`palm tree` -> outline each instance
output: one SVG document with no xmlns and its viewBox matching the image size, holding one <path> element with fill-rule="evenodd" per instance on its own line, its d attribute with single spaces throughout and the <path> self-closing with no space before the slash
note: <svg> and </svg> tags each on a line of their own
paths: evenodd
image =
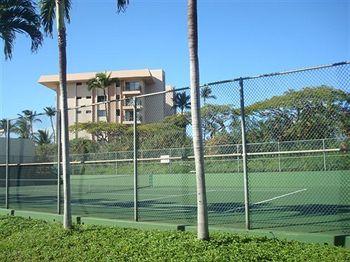
<svg viewBox="0 0 350 262">
<path fill-rule="evenodd" d="M 41 123 L 42 122 L 40 118 L 37 117 L 37 115 L 36 111 L 29 110 L 25 110 L 21 112 L 24 115 L 18 114 L 20 118 L 20 119 L 24 119 L 24 121 L 27 121 L 30 132 L 30 138 L 33 138 L 34 136 L 34 131 L 33 127 L 34 123 L 39 122 Z"/>
<path fill-rule="evenodd" d="M 128 4 L 129 4 L 129 0 L 117 0 L 117 6 L 118 12 L 123 12 L 125 11 Z"/>
<path fill-rule="evenodd" d="M 214 95 L 212 95 L 212 90 L 210 86 L 206 85 L 201 89 L 201 96 L 203 99 L 204 106 L 206 104 L 206 100 L 209 99 L 216 99 L 216 96 Z"/>
<path fill-rule="evenodd" d="M 201 126 L 200 109 L 199 67 L 198 52 L 198 36 L 197 13 L 197 0 L 188 0 L 188 42 L 189 48 L 190 70 L 190 80 L 191 102 L 191 112 L 193 136 L 193 142 L 195 161 L 197 192 L 197 238 L 203 240 L 209 239 L 208 217 L 205 181 L 204 164 L 203 139 Z"/>
<path fill-rule="evenodd" d="M 109 99 L 107 94 L 106 92 L 106 88 L 108 91 L 109 86 L 116 82 L 116 79 L 112 79 L 111 77 L 111 73 L 107 74 L 107 72 L 103 73 L 97 73 L 95 77 L 95 78 L 89 80 L 87 84 L 88 84 L 88 90 L 91 91 L 99 89 L 102 89 L 103 91 L 104 96 L 106 104 L 105 102 L 106 117 L 108 123 L 109 121 L 109 102 L 108 104 Z"/>
<path fill-rule="evenodd" d="M 31 49 L 34 53 L 42 43 L 43 38 L 40 29 L 40 17 L 36 14 L 35 10 L 35 6 L 31 0 L 0 0 L 0 37 L 4 43 L 4 49 L 5 59 L 11 59 L 12 57 L 13 48 L 17 33 L 24 34 L 28 35 L 31 39 Z"/>
<path fill-rule="evenodd" d="M 7 130 L 7 119 L 0 119 L 0 136 L 4 134 L 6 134 Z"/>
<path fill-rule="evenodd" d="M 16 134 L 18 134 L 19 137 L 25 139 L 29 139 L 31 135 L 31 128 L 29 123 L 28 120 L 22 117 L 20 117 L 16 122 L 16 123 L 13 129 Z"/>
<path fill-rule="evenodd" d="M 52 130 L 53 138 L 54 138 L 54 142 L 56 142 L 55 128 L 54 127 L 53 118 L 56 114 L 56 109 L 53 107 L 45 107 L 44 109 L 45 113 L 50 119 L 51 126 Z"/>
<path fill-rule="evenodd" d="M 59 65 L 59 103 L 61 115 L 61 128 L 62 164 L 63 187 L 64 195 L 63 207 L 64 211 L 63 218 L 63 225 L 65 229 L 70 229 L 72 225 L 71 206 L 70 177 L 69 146 L 68 116 L 67 93 L 67 68 L 66 45 L 66 29 L 65 22 L 70 20 L 69 12 L 71 7 L 71 3 L 70 0 L 40 0 L 41 19 L 46 35 L 53 36 L 53 25 L 56 17 L 58 39 Z"/>
<path fill-rule="evenodd" d="M 189 109 L 191 108 L 190 95 L 187 95 L 185 91 L 176 94 L 173 100 L 175 109 L 176 108 L 180 108 L 182 114 L 184 113 L 185 109 Z"/>
<path fill-rule="evenodd" d="M 7 119 L 0 119 L 0 135 L 6 134 L 7 130 Z M 10 128 L 10 132 L 14 130 L 15 126 L 16 125 L 11 124 L 11 120 L 9 123 L 10 125 L 9 130 Z"/>
<path fill-rule="evenodd" d="M 50 144 L 52 139 L 52 134 L 50 134 L 48 130 L 38 130 L 38 131 L 34 136 L 34 141 L 39 145 L 43 145 Z"/>
</svg>

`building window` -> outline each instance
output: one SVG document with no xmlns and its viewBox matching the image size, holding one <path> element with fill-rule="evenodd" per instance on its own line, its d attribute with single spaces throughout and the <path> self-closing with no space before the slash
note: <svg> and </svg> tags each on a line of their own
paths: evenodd
<svg viewBox="0 0 350 262">
<path fill-rule="evenodd" d="M 77 97 L 77 100 L 82 99 L 82 97 Z"/>
<path fill-rule="evenodd" d="M 86 99 L 91 99 L 91 96 L 86 96 Z"/>
<path fill-rule="evenodd" d="M 78 109 L 77 114 L 81 114 L 83 112 L 79 110 Z"/>
<path fill-rule="evenodd" d="M 92 111 L 90 110 L 86 110 L 86 114 L 91 114 Z"/>
<path fill-rule="evenodd" d="M 83 84 L 81 82 L 77 82 L 76 85 L 77 86 L 81 86 Z"/>
<path fill-rule="evenodd" d="M 98 117 L 105 117 L 106 115 L 106 110 L 98 110 L 97 114 L 98 112 Z"/>
<path fill-rule="evenodd" d="M 116 116 L 120 116 L 120 109 L 116 109 Z"/>
<path fill-rule="evenodd" d="M 116 95 L 116 100 L 119 100 L 120 99 L 120 95 Z"/>
<path fill-rule="evenodd" d="M 116 79 L 115 82 L 116 87 L 119 87 L 120 85 L 120 80 L 118 79 Z"/>
<path fill-rule="evenodd" d="M 102 95 L 103 96 L 98 96 L 97 98 L 97 102 L 105 102 L 106 100 L 106 96 Z"/>
<path fill-rule="evenodd" d="M 125 85 L 125 91 L 139 91 L 141 90 L 141 86 L 142 86 L 140 82 L 136 81 L 132 81 L 134 82 L 126 82 Z"/>
</svg>

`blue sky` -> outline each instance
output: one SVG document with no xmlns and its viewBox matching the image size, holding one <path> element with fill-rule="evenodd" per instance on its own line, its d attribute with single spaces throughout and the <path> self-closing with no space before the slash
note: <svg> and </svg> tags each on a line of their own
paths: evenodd
<svg viewBox="0 0 350 262">
<path fill-rule="evenodd" d="M 350 1 L 344 0 L 292 0 L 288 1 L 240 0 L 198 0 L 199 22 L 199 42 L 201 83 L 227 79 L 236 77 L 341 61 L 350 59 Z M 189 83 L 186 20 L 186 0 L 131 0 L 131 4 L 125 14 L 117 14 L 115 8 L 115 0 L 73 0 L 72 22 L 68 27 L 68 72 L 100 71 L 111 70 L 149 68 L 163 68 L 166 73 L 167 83 L 181 88 Z M 46 106 L 54 105 L 54 92 L 36 83 L 41 74 L 56 74 L 58 69 L 56 39 L 47 38 L 37 54 L 31 54 L 29 39 L 20 35 L 16 41 L 13 60 L 9 61 L 2 59 L 0 75 L 0 118 L 13 117 L 25 109 L 40 111 Z"/>
</svg>

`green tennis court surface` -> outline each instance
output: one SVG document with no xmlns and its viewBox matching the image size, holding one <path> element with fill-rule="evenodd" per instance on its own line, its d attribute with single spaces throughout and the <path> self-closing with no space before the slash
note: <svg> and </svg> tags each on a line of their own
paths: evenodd
<svg viewBox="0 0 350 262">
<path fill-rule="evenodd" d="M 249 173 L 249 178 L 251 217 L 251 224 L 253 229 L 273 229 L 309 232 L 350 233 L 350 207 L 349 198 L 350 171 L 340 171 L 281 172 Z M 192 172 L 183 174 L 161 174 L 139 175 L 138 203 L 140 221 L 147 221 L 177 223 L 191 225 L 196 224 L 196 207 L 195 176 Z M 117 175 L 95 174 L 97 175 L 75 175 L 71 176 L 73 214 L 83 216 L 132 220 L 134 203 L 133 196 L 133 174 Z M 210 225 L 231 228 L 244 227 L 244 206 L 243 177 L 242 173 L 206 173 L 209 220 Z M 56 212 L 57 188 L 56 179 L 28 179 L 29 183 L 24 180 L 12 180 L 10 191 L 10 208 L 17 209 L 51 212 Z M 0 192 L 2 200 L 4 197 L 4 188 L 0 187 Z"/>
</svg>

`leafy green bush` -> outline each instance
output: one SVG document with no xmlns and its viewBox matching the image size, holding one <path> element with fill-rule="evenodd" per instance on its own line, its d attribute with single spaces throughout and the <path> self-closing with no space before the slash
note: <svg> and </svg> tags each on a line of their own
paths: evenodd
<svg viewBox="0 0 350 262">
<path fill-rule="evenodd" d="M 36 160 L 34 161 L 41 162 L 45 162 L 56 161 L 57 147 L 55 144 L 42 144 L 35 147 Z"/>
<path fill-rule="evenodd" d="M 79 138 L 77 138 L 70 141 L 70 148 L 71 154 L 84 154 L 96 152 L 98 147 L 97 143 L 89 139 Z"/>
<path fill-rule="evenodd" d="M 290 242 L 273 239 L 242 236 L 226 233 L 212 233 L 210 241 L 198 241 L 193 233 L 185 232 L 127 229 L 114 227 L 84 226 L 78 226 L 70 231 L 63 230 L 59 224 L 13 217 L 0 217 L 0 261 L 7 261 L 350 261 L 350 250 L 317 244 L 307 244 L 294 241 Z"/>
</svg>

